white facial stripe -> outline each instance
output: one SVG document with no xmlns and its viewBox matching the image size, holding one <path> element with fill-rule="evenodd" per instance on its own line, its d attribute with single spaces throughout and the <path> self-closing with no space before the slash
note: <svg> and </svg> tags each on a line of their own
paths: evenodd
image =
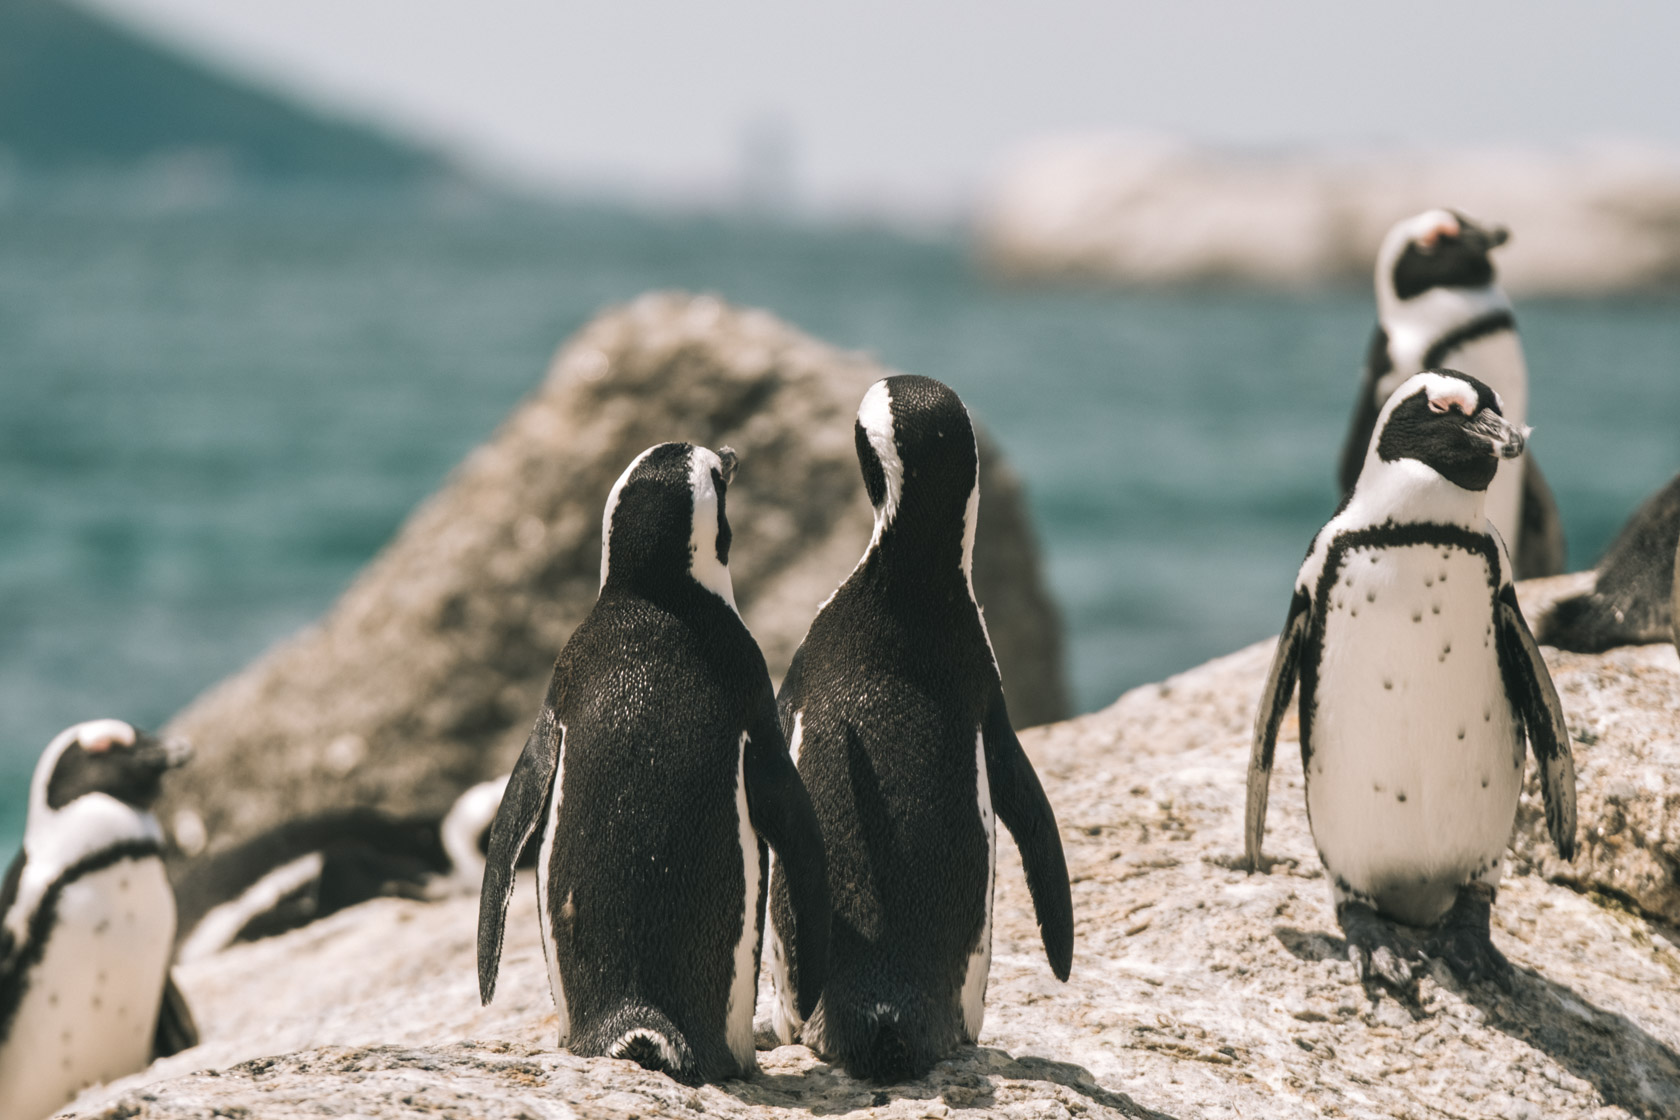
<svg viewBox="0 0 1680 1120">
<path fill-rule="evenodd" d="M 883 379 L 870 387 L 859 406 L 857 417 L 882 467 L 886 492 L 880 507 L 876 511 L 876 527 L 872 545 L 878 542 L 882 529 L 893 520 L 903 487 L 903 464 L 897 449 L 888 383 Z"/>
<path fill-rule="evenodd" d="M 601 560 L 601 582 L 604 587 L 608 572 L 612 523 L 623 489 L 632 475 L 642 462 L 655 448 L 650 447 L 636 457 L 619 477 L 610 491 L 604 508 L 602 533 L 603 537 Z"/>
<path fill-rule="evenodd" d="M 79 743 L 87 750 L 102 751 L 117 743 L 132 747 L 137 733 L 132 726 L 123 721 L 112 719 L 101 719 L 80 723 L 64 730 L 50 742 L 38 762 L 32 778 L 29 807 L 30 818 L 53 813 L 47 806 L 47 789 L 56 766 L 66 750 Z M 90 748 L 89 742 L 100 744 Z"/>
<path fill-rule="evenodd" d="M 1444 382 L 1444 384 L 1428 383 L 1426 389 L 1429 404 L 1432 410 L 1443 413 L 1455 408 L 1466 416 L 1473 416 L 1477 410 L 1478 400 L 1476 393 L 1465 383 L 1437 377 L 1434 382 Z"/>
<path fill-rule="evenodd" d="M 690 550 L 690 571 L 696 581 L 721 597 L 732 609 L 736 610 L 728 568 L 717 558 L 718 495 L 712 474 L 714 470 L 722 475 L 722 460 L 709 449 L 695 446 L 690 454 L 690 484 L 693 497 Z"/>
</svg>

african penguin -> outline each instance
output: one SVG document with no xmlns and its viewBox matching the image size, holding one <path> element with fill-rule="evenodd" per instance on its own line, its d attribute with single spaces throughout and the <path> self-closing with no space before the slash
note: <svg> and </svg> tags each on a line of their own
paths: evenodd
<svg viewBox="0 0 1680 1120">
<path fill-rule="evenodd" d="M 214 953 L 233 943 L 277 935 L 376 897 L 432 898 L 462 890 L 478 891 L 482 880 L 485 843 L 507 779 L 503 777 L 473 786 L 458 798 L 446 815 L 398 816 L 365 807 L 327 811 L 289 820 L 229 848 L 170 864 L 179 915 L 177 958 L 182 964 Z M 534 849 L 526 857 L 534 864 Z"/>
<path fill-rule="evenodd" d="M 1680 473 L 1664 487 L 1641 505 L 1621 529 L 1598 566 L 1594 590 L 1559 601 L 1536 622 L 1536 637 L 1541 643 L 1579 652 L 1600 652 L 1615 646 L 1670 641 L 1679 622 L 1672 607 L 1676 577 L 1676 552 L 1680 545 Z"/>
<path fill-rule="evenodd" d="M 75 725 L 53 738 L 37 764 L 31 785 L 23 846 L 0 887 L 0 1115 L 10 1120 L 34 1120 L 57 1111 L 84 1089 L 143 1069 L 154 1059 L 197 1044 L 196 1029 L 168 970 L 176 911 L 161 856 L 162 833 L 152 811 L 164 772 L 187 759 L 185 744 L 155 740 L 122 721 L 105 719 Z"/>
<path fill-rule="evenodd" d="M 919 1077 L 958 1045 L 980 1037 L 991 948 L 996 816 L 1016 838 L 1052 972 L 1065 982 L 1072 962 L 1073 924 L 1069 882 L 1054 813 L 1010 723 L 999 674 L 970 577 L 979 499 L 975 434 L 965 406 L 947 386 L 922 376 L 896 376 L 875 383 L 861 400 L 854 431 L 865 487 L 875 512 L 874 534 L 853 572 L 821 606 L 784 679 L 779 697 L 780 719 L 822 825 L 835 910 L 827 986 L 814 1015 L 795 1003 L 793 992 L 804 991 L 807 960 L 790 939 L 789 883 L 778 866 L 772 873 L 770 951 L 776 1035 L 784 1043 L 796 1037 L 855 1076 L 884 1082 Z"/>
<path fill-rule="evenodd" d="M 1502 399 L 1506 420 L 1520 429 L 1527 415 L 1529 381 L 1509 298 L 1497 283 L 1491 252 L 1509 239 L 1505 228 L 1481 226 L 1455 211 L 1436 208 L 1403 220 L 1390 229 L 1379 250 L 1375 272 L 1378 324 L 1369 345 L 1363 379 L 1340 462 L 1339 481 L 1343 494 L 1352 493 L 1379 413 L 1396 387 L 1418 371 L 1443 367 L 1461 370 L 1489 385 Z M 1487 493 L 1487 513 L 1512 552 L 1519 580 L 1563 572 L 1565 548 L 1562 526 L 1551 491 L 1530 455 L 1501 466 Z"/>
<path fill-rule="evenodd" d="M 1576 822 L 1573 761 L 1564 716 L 1547 668 L 1519 609 L 1502 540 L 1485 515 L 1486 494 L 1500 461 L 1522 454 L 1526 434 L 1505 420 L 1497 393 L 1473 377 L 1445 370 L 1416 374 L 1399 386 L 1382 409 L 1353 494 L 1317 535 L 1299 572 L 1288 616 L 1260 702 L 1248 778 L 1246 856 L 1259 869 L 1269 779 L 1278 730 L 1300 677 L 1300 741 L 1311 833 L 1331 882 L 1338 918 L 1362 977 L 1403 987 L 1412 981 L 1407 949 L 1384 918 L 1434 932 L 1426 948 L 1467 982 L 1483 977 L 1508 984 L 1511 968 L 1489 940 L 1490 913 L 1522 786 L 1526 737 L 1537 759 L 1552 842 L 1565 860 L 1574 858 Z"/>
<path fill-rule="evenodd" d="M 643 452 L 627 468 L 608 496 L 603 522 L 602 579 L 598 600 L 559 655 L 545 699 L 493 823 L 479 911 L 478 961 L 481 997 L 487 1004 L 494 992 L 516 856 L 532 836 L 541 836 L 536 881 L 544 946 L 563 1044 L 577 1055 L 627 1058 L 689 1084 L 748 1074 L 756 1069 L 753 1026 L 766 880 L 766 842 L 793 885 L 794 940 L 812 967 L 801 979 L 798 1005 L 809 1012 L 824 979 L 830 912 L 821 833 L 777 722 L 774 694 L 760 650 L 736 612 L 728 565 L 731 536 L 724 503 L 736 456 L 682 443 L 665 443 Z"/>
</svg>

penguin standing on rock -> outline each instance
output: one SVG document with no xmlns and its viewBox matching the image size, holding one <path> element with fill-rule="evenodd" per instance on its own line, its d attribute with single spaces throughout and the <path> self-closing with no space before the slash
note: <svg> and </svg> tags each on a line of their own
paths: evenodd
<svg viewBox="0 0 1680 1120">
<path fill-rule="evenodd" d="M 955 392 L 930 378 L 898 375 L 873 384 L 862 400 L 855 428 L 856 446 L 875 519 L 873 538 L 855 569 L 818 612 L 784 679 L 779 698 L 782 725 L 823 827 L 835 912 L 827 985 L 814 1016 L 798 1004 L 809 962 L 792 938 L 796 880 L 778 865 L 772 875 L 770 957 L 777 997 L 772 1020 L 781 1042 L 802 1032 L 806 1044 L 857 1077 L 886 1082 L 919 1077 L 957 1045 L 979 1039 L 991 951 L 996 814 L 1016 837 L 1052 972 L 1065 982 L 1072 958 L 1073 918 L 1065 860 L 1053 811 L 1011 727 L 999 675 L 970 578 L 979 499 L 975 434 L 967 412 Z"/>
<path fill-rule="evenodd" d="M 0 887 L 0 1115 L 9 1120 L 35 1120 L 57 1111 L 84 1089 L 141 1070 L 153 1060 L 197 1044 L 196 1027 L 169 973 L 176 914 L 161 855 L 162 831 L 151 811 L 164 773 L 187 759 L 185 744 L 153 740 L 125 722 L 106 719 L 76 725 L 59 734 L 46 748 L 34 772 L 23 846 Z"/>
<path fill-rule="evenodd" d="M 1491 253 L 1510 237 L 1503 227 L 1483 227 L 1456 211 L 1435 209 L 1413 216 L 1392 226 L 1379 250 L 1374 277 L 1379 321 L 1368 350 L 1364 376 L 1340 462 L 1339 483 L 1344 496 L 1354 490 L 1379 412 L 1397 387 L 1418 371 L 1448 367 L 1465 372 L 1493 388 L 1503 403 L 1505 420 L 1522 429 L 1527 414 L 1528 382 L 1524 357 L 1509 298 L 1497 283 Z M 1564 571 L 1565 542 L 1555 500 L 1531 455 L 1502 465 L 1487 492 L 1487 515 L 1508 545 L 1518 580 L 1553 575 Z"/>
<path fill-rule="evenodd" d="M 1404 989 L 1412 980 L 1409 951 L 1387 920 L 1433 930 L 1426 948 L 1466 982 L 1487 978 L 1508 986 L 1511 967 L 1490 941 L 1490 914 L 1521 791 L 1527 739 L 1538 765 L 1551 840 L 1565 860 L 1574 856 L 1576 824 L 1574 770 L 1564 713 L 1544 662 L 1517 603 L 1502 542 L 1486 516 L 1485 502 L 1500 461 L 1521 455 L 1526 434 L 1504 419 L 1497 393 L 1474 378 L 1448 370 L 1415 374 L 1396 389 L 1381 412 L 1352 496 L 1316 537 L 1297 578 L 1293 599 L 1260 703 L 1248 776 L 1246 853 L 1250 868 L 1259 869 L 1269 780 L 1277 735 L 1299 677 L 1300 743 L 1311 833 L 1331 882 L 1338 918 L 1361 974 Z"/>
<path fill-rule="evenodd" d="M 748 1074 L 756 1068 L 753 1026 L 767 871 L 766 841 L 792 885 L 792 937 L 811 968 L 801 979 L 796 1003 L 809 1013 L 823 985 L 830 915 L 822 835 L 777 723 L 774 695 L 762 655 L 735 608 L 728 564 L 731 537 L 724 501 L 736 458 L 684 443 L 666 443 L 638 455 L 611 490 L 604 516 L 602 582 L 599 600 L 560 653 L 542 709 L 508 784 L 492 828 L 479 912 L 478 962 L 481 996 L 487 1004 L 494 992 L 516 859 L 532 835 L 540 836 L 537 881 L 543 940 L 562 1043 L 577 1055 L 627 1058 L 689 1084 Z"/>
</svg>

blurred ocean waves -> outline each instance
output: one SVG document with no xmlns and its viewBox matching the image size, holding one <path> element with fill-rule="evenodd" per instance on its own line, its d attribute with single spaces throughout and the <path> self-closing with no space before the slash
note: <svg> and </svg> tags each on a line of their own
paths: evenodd
<svg viewBox="0 0 1680 1120">
<path fill-rule="evenodd" d="M 202 689 L 320 613 L 409 512 L 541 377 L 554 347 L 599 308 L 660 286 L 703 290 L 773 311 L 813 334 L 952 384 L 998 437 L 1030 489 L 1051 583 L 1066 621 L 1074 695 L 1080 709 L 1275 632 L 1308 538 L 1334 508 L 1333 470 L 1373 313 L 1363 289 L 1317 294 L 1232 289 L 1099 291 L 999 286 L 982 278 L 959 234 L 912 238 L 870 228 L 804 228 L 582 208 L 554 210 L 462 198 L 391 206 L 365 194 L 170 206 L 59 205 L 15 191 L 0 216 L 0 855 L 20 834 L 28 772 L 50 735 L 75 720 L 110 714 L 155 726 Z M 1517 309 L 1533 377 L 1534 450 L 1559 496 L 1575 566 L 1589 565 L 1636 503 L 1680 468 L 1680 309 L 1671 297 L 1608 302 L 1522 302 Z"/>
</svg>

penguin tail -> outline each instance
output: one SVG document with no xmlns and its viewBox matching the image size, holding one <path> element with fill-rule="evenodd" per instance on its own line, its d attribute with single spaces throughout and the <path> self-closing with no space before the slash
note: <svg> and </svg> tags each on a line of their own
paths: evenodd
<svg viewBox="0 0 1680 1120">
<path fill-rule="evenodd" d="M 915 1029 L 897 1006 L 878 1002 L 871 1007 L 855 1009 L 845 1024 L 829 1021 L 829 1038 L 835 1042 L 835 1057 L 852 1077 L 881 1084 L 888 1084 L 917 1079 L 927 1073 L 936 1059 L 927 1046 L 917 1042 L 927 1032 Z"/>
<path fill-rule="evenodd" d="M 685 1037 L 667 1017 L 656 1009 L 641 1007 L 629 1011 L 620 1022 L 617 1037 L 606 1049 L 607 1056 L 633 1061 L 649 1070 L 663 1073 L 682 1084 L 697 1086 L 705 1080 L 695 1056 Z"/>
</svg>

